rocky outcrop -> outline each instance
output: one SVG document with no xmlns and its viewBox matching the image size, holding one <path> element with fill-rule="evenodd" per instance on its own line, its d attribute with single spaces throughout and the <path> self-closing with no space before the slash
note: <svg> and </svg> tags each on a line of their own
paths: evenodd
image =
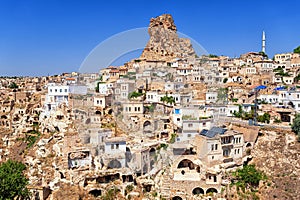
<svg viewBox="0 0 300 200">
<path fill-rule="evenodd" d="M 300 199 L 300 190 L 299 192 L 300 184 L 300 165 L 299 156 L 300 143 L 296 141 L 296 137 L 294 133 L 286 133 L 274 131 L 263 131 L 263 136 L 259 137 L 258 141 L 255 147 L 251 153 L 253 157 L 252 163 L 254 163 L 258 169 L 266 173 L 268 177 L 268 183 L 265 187 L 260 187 L 259 192 L 260 199 Z"/>
<path fill-rule="evenodd" d="M 185 38 L 179 38 L 177 33 L 177 29 L 174 23 L 173 17 L 169 14 L 165 14 L 151 19 L 148 31 L 150 38 L 141 56 L 142 59 L 151 60 L 156 60 L 166 61 L 171 60 L 175 58 L 186 58 L 190 57 L 195 56 L 195 52 L 193 48 L 189 39 Z"/>
</svg>

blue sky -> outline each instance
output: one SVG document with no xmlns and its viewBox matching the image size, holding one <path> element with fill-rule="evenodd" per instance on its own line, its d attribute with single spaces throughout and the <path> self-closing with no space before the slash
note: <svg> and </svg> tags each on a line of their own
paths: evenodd
<svg viewBox="0 0 300 200">
<path fill-rule="evenodd" d="M 222 0 L 206 1 L 192 0 L 188 1 L 170 0 L 138 0 L 119 1 L 47 0 L 18 0 L 0 0 L 0 75 L 50 75 L 64 72 L 77 71 L 85 58 L 93 48 L 106 39 L 113 35 L 130 29 L 148 26 L 150 18 L 166 13 L 172 14 L 178 30 L 194 39 L 199 43 L 210 53 L 220 55 L 238 56 L 243 53 L 250 51 L 260 51 L 262 30 L 266 30 L 267 40 L 267 54 L 272 57 L 275 53 L 290 52 L 300 44 L 300 14 L 299 10 L 300 2 L 296 0 L 276 1 L 262 1 L 254 0 L 250 1 L 234 0 L 228 1 Z"/>
</svg>

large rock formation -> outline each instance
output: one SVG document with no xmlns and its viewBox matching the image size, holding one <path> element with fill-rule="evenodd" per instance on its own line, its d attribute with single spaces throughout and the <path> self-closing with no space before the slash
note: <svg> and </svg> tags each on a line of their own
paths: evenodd
<svg viewBox="0 0 300 200">
<path fill-rule="evenodd" d="M 187 58 L 193 56 L 195 56 L 195 52 L 193 48 L 189 39 L 185 38 L 179 38 L 177 34 L 177 29 L 174 23 L 173 17 L 169 14 L 164 14 L 162 15 L 151 19 L 148 31 L 150 38 L 141 56 L 141 58 L 148 60 L 158 60 L 167 61 L 176 58 Z"/>
</svg>

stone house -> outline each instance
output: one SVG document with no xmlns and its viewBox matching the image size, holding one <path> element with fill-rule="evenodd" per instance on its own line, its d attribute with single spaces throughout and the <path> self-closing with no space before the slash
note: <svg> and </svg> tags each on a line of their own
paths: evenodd
<svg viewBox="0 0 300 200">
<path fill-rule="evenodd" d="M 122 137 L 115 137 L 113 138 L 106 138 L 104 144 L 105 142 L 105 150 L 104 148 L 105 157 L 106 157 L 104 162 L 108 165 L 106 166 L 110 169 L 127 167 L 126 166 L 126 155 L 125 157 L 126 149 L 126 139 Z"/>
</svg>

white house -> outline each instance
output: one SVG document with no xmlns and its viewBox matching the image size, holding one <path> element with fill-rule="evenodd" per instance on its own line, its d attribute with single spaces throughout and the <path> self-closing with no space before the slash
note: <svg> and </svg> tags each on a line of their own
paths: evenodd
<svg viewBox="0 0 300 200">
<path fill-rule="evenodd" d="M 207 104 L 212 103 L 216 103 L 218 94 L 217 92 L 206 92 L 206 102 Z"/>
<path fill-rule="evenodd" d="M 83 95 L 87 93 L 87 88 L 86 86 L 76 85 L 58 85 L 54 83 L 50 83 L 49 85 L 48 83 L 48 92 L 45 99 L 45 110 L 48 111 L 55 110 L 58 105 L 64 103 L 68 106 L 69 96 L 69 94 L 79 94 Z"/>
<path fill-rule="evenodd" d="M 277 104 L 279 101 L 279 96 L 275 94 L 263 94 L 259 95 L 258 99 L 261 101 L 263 101 L 270 104 Z"/>
<path fill-rule="evenodd" d="M 106 105 L 105 102 L 106 104 L 105 100 L 105 96 L 94 96 L 93 99 L 94 97 L 93 102 L 94 100 L 94 106 L 97 107 L 105 108 Z"/>
</svg>

